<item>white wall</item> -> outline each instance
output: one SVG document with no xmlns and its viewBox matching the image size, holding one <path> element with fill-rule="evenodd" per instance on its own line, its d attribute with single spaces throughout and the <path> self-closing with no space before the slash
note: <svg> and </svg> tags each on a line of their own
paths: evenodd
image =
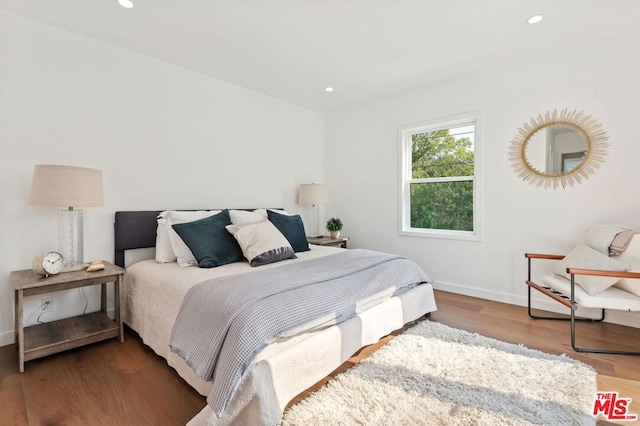
<svg viewBox="0 0 640 426">
<path fill-rule="evenodd" d="M 585 227 L 595 224 L 621 224 L 630 226 L 640 233 L 640 206 L 637 187 L 640 182 L 638 123 L 640 91 L 640 54 L 636 39 L 628 38 L 592 46 L 590 50 L 560 53 L 556 56 L 538 57 L 527 63 L 514 63 L 381 99 L 326 115 L 325 133 L 326 180 L 332 189 L 332 198 L 326 215 L 341 217 L 345 225 L 343 233 L 351 237 L 350 246 L 400 253 L 417 262 L 436 282 L 439 288 L 490 299 L 526 305 L 526 269 L 524 252 L 565 253 L 582 241 Z M 403 236 L 398 236 L 399 170 L 398 126 L 474 110 L 481 110 L 481 180 L 483 241 L 475 242 Z M 518 179 L 511 169 L 508 160 L 509 143 L 518 128 L 533 116 L 549 110 L 566 108 L 579 108 L 599 119 L 610 136 L 610 153 L 597 175 L 575 187 L 563 190 L 546 190 L 533 187 Z M 623 314 L 613 319 L 640 326 L 640 314 Z"/>
<path fill-rule="evenodd" d="M 13 290 L 9 281 L 9 271 L 29 268 L 34 254 L 57 248 L 56 211 L 50 208 L 28 206 L 27 201 L 34 164 L 43 163 L 76 165 L 103 169 L 105 207 L 85 209 L 85 260 L 102 259 L 113 261 L 113 217 L 116 210 L 281 206 L 293 211 L 300 210 L 295 201 L 298 184 L 323 181 L 323 116 L 315 112 L 168 64 L 4 12 L 0 13 L 0 248 L 0 345 L 13 342 Z M 43 316 L 44 320 L 81 313 L 85 302 L 76 289 L 63 294 L 54 294 L 54 313 Z M 40 300 L 40 295 L 25 304 L 25 318 L 32 322 Z M 97 307 L 97 299 L 94 291 L 90 296 L 90 306 Z"/>
<path fill-rule="evenodd" d="M 637 142 L 637 101 L 640 97 L 640 56 L 633 39 L 617 40 L 569 55 L 565 52 L 440 83 L 330 114 L 323 123 L 323 115 L 209 77 L 4 12 L 0 14 L 0 272 L 0 345 L 13 342 L 13 294 L 8 271 L 28 268 L 34 254 L 56 248 L 56 213 L 51 209 L 26 205 L 34 163 L 53 163 L 95 167 L 104 170 L 105 207 L 85 211 L 85 259 L 112 259 L 113 243 L 112 220 L 116 210 L 175 208 L 280 206 L 312 216 L 294 203 L 297 184 L 327 180 L 332 192 L 326 215 L 342 217 L 351 247 L 363 247 L 404 254 L 418 263 L 436 280 L 437 287 L 496 300 L 525 304 L 525 251 L 565 253 L 581 240 L 585 226 L 600 223 L 620 223 L 640 231 L 636 185 L 640 180 L 640 146 Z M 482 110 L 482 243 L 398 236 L 398 126 L 473 110 Z M 551 108 L 579 108 L 597 117 L 609 132 L 611 147 L 607 160 L 595 176 L 574 188 L 553 191 L 533 188 L 513 175 L 507 160 L 508 143 L 522 122 Z M 56 312 L 44 319 L 81 313 L 84 302 L 77 290 L 54 296 Z M 33 322 L 40 297 L 26 301 L 25 318 Z M 639 325 L 638 315 L 626 314 L 614 320 Z M 95 291 L 89 295 L 91 308 L 98 306 Z"/>
</svg>

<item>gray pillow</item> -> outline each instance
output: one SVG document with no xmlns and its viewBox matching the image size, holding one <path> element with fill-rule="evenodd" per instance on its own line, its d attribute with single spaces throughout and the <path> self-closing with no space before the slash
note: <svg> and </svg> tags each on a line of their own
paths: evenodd
<svg viewBox="0 0 640 426">
<path fill-rule="evenodd" d="M 585 245 L 579 245 L 557 263 L 553 269 L 553 273 L 564 278 L 570 279 L 570 275 L 565 271 L 568 268 L 595 269 L 613 271 L 627 271 L 631 269 L 631 266 L 605 255 L 600 252 Z M 592 296 L 602 292 L 616 283 L 620 279 L 616 277 L 609 277 L 582 275 L 575 275 L 575 282 L 583 288 L 588 294 Z"/>
<path fill-rule="evenodd" d="M 266 220 L 262 222 L 240 225 L 231 225 L 225 226 L 229 233 L 235 237 L 244 255 L 252 267 L 259 266 L 287 259 L 296 258 L 294 251 L 289 242 L 281 232 L 269 221 Z"/>
</svg>

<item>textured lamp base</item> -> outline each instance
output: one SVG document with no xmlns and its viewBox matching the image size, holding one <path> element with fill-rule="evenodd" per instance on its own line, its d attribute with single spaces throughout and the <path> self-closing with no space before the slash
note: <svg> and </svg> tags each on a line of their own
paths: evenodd
<svg viewBox="0 0 640 426">
<path fill-rule="evenodd" d="M 318 230 L 318 205 L 314 204 L 313 207 L 313 231 L 311 237 L 314 238 L 322 238 L 323 236 L 322 232 Z"/>
<path fill-rule="evenodd" d="M 63 272 L 67 272 L 74 271 L 86 268 L 87 265 L 83 263 L 83 214 L 82 210 L 76 210 L 71 209 L 67 210 L 58 210 L 58 250 L 62 255 L 64 259 L 64 265 Z"/>
</svg>

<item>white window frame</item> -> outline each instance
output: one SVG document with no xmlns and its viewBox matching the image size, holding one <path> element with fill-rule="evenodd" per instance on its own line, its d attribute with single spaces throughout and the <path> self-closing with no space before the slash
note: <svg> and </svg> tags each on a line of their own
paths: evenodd
<svg viewBox="0 0 640 426">
<path fill-rule="evenodd" d="M 481 120 L 479 111 L 471 112 L 404 125 L 399 127 L 400 154 L 400 208 L 399 235 L 410 236 L 478 241 L 482 241 L 480 213 L 481 209 L 480 161 L 481 141 Z M 412 179 L 412 135 L 429 131 L 452 128 L 474 124 L 474 176 L 445 177 L 418 179 Z M 410 223 L 410 184 L 415 183 L 450 182 L 455 181 L 469 181 L 473 181 L 473 231 L 431 229 L 423 228 L 411 228 Z"/>
</svg>

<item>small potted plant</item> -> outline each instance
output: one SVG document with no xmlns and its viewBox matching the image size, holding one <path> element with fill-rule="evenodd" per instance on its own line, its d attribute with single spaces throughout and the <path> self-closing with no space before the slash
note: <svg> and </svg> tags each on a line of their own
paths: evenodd
<svg viewBox="0 0 640 426">
<path fill-rule="evenodd" d="M 332 238 L 339 238 L 340 234 L 340 232 L 343 228 L 343 224 L 340 218 L 332 217 L 327 221 L 326 228 L 329 231 Z"/>
</svg>

